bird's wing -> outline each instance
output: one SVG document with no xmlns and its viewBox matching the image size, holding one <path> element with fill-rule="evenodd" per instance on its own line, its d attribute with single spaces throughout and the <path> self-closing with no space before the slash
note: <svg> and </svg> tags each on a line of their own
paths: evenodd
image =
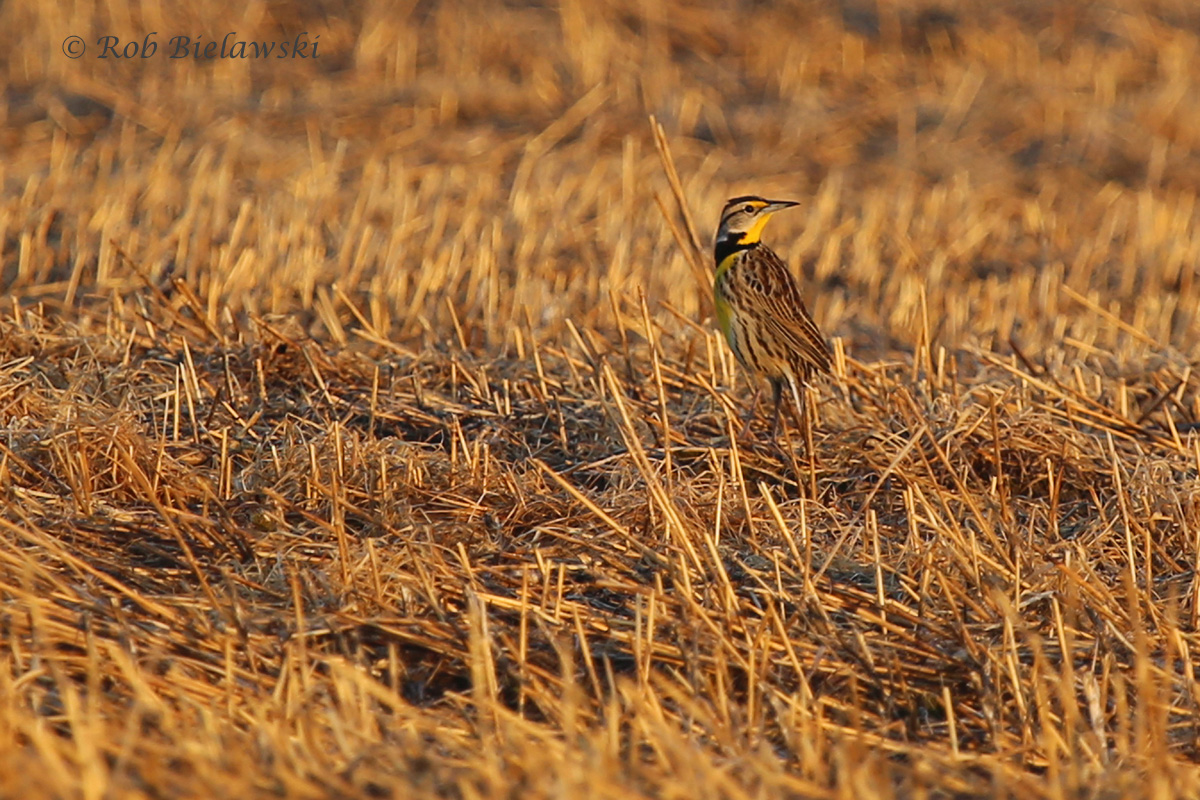
<svg viewBox="0 0 1200 800">
<path fill-rule="evenodd" d="M 831 354 L 823 336 L 808 312 L 801 295 L 796 279 L 781 258 L 768 248 L 763 247 L 758 255 L 764 261 L 762 295 L 761 300 L 769 311 L 762 323 L 773 336 L 786 343 L 790 350 L 797 353 L 814 368 L 829 373 L 831 365 Z"/>
</svg>

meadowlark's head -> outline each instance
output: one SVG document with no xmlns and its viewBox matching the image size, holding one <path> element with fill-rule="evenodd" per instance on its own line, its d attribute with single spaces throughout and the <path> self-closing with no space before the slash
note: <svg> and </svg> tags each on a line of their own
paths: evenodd
<svg viewBox="0 0 1200 800">
<path fill-rule="evenodd" d="M 716 238 L 716 246 L 718 250 L 745 248 L 758 243 L 765 225 L 771 216 L 779 211 L 800 204 L 792 201 L 767 200 L 757 196 L 742 196 L 728 200 L 723 210 Z"/>
</svg>

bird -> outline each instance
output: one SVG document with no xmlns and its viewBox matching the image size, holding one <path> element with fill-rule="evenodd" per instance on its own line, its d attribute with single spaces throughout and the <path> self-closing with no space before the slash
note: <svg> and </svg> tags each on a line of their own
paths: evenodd
<svg viewBox="0 0 1200 800">
<path fill-rule="evenodd" d="M 830 372 L 831 355 L 827 344 L 804 304 L 798 283 L 783 259 L 761 241 L 763 229 L 775 213 L 801 204 L 788 200 L 768 200 L 758 196 L 749 195 L 732 198 L 724 206 L 715 238 L 714 253 L 716 268 L 714 280 L 714 301 L 718 324 L 737 360 L 749 372 L 769 380 L 774 392 L 774 409 L 771 436 L 776 439 L 783 390 L 786 385 L 795 404 L 798 420 L 804 417 L 800 391 L 816 372 Z M 756 392 L 746 423 L 747 430 L 757 405 L 760 389 Z"/>
</svg>

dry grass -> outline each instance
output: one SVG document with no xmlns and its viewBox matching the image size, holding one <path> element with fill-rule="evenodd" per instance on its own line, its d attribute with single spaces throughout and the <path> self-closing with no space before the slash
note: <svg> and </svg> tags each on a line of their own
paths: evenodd
<svg viewBox="0 0 1200 800">
<path fill-rule="evenodd" d="M 1196 195 L 1200 182 L 1200 13 L 1189 2 L 715 3 L 568 0 L 545 7 L 475 2 L 373 4 L 351 11 L 323 2 L 49 5 L 18 0 L 4 4 L 0 284 L 10 297 L 0 316 L 0 642 L 0 797 L 1195 797 L 1200 792 L 1197 651 L 1200 647 L 1200 287 Z M 677 242 L 686 238 L 646 120 L 661 120 L 704 243 L 723 199 L 747 191 L 809 200 L 768 232 L 803 277 L 817 321 L 836 339 L 837 375 L 821 383 L 812 451 L 730 439 L 751 391 L 707 322 L 709 290 Z M 267 39 L 321 33 L 317 62 L 67 60 L 64 36 L 157 32 Z"/>
</svg>

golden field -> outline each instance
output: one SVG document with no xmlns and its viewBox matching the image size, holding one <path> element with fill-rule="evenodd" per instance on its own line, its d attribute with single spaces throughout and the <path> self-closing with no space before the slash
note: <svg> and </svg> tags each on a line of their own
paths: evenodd
<svg viewBox="0 0 1200 800">
<path fill-rule="evenodd" d="M 0 229 L 0 797 L 905 798 L 1179 798 L 1200 796 L 1200 346 L 1200 212 L 1200 7 L 1188 2 L 722 2 L 567 0 L 557 3 L 446 2 L 10 3 L 1 6 Z M 745 192 L 804 201 L 768 227 L 766 240 L 790 261 L 836 354 L 835 373 L 816 382 L 812 441 L 772 446 L 760 415 L 750 437 L 736 437 L 755 386 L 712 330 L 709 239 L 724 199 Z M 318 58 L 171 58 L 170 39 L 293 42 L 303 32 L 321 48 Z M 151 57 L 102 58 L 101 36 L 159 45 Z M 68 58 L 68 35 L 88 49 Z"/>
</svg>

